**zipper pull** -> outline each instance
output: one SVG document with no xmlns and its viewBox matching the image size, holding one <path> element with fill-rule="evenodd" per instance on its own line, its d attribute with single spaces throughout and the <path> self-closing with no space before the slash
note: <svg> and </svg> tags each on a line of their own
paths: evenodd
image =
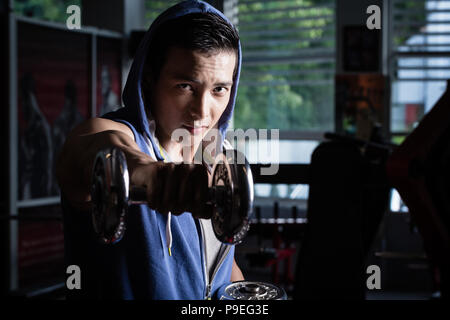
<svg viewBox="0 0 450 320">
<path fill-rule="evenodd" d="M 208 284 L 207 287 L 205 300 L 211 300 L 210 294 L 211 292 L 211 284 Z"/>
</svg>

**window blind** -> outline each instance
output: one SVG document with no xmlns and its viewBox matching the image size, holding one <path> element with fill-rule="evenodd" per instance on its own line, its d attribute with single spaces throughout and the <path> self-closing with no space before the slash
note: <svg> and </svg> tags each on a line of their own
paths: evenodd
<svg viewBox="0 0 450 320">
<path fill-rule="evenodd" d="M 269 1 L 239 0 L 238 5 L 238 26 L 243 48 L 243 68 L 241 85 L 249 86 L 286 84 L 331 84 L 333 80 L 335 57 L 335 16 L 334 1 L 291 1 Z"/>
<path fill-rule="evenodd" d="M 450 78 L 450 1 L 408 0 L 396 0 L 392 2 L 391 14 L 392 28 L 391 46 L 393 57 L 395 79 L 406 81 L 429 81 L 444 80 Z"/>
<path fill-rule="evenodd" d="M 407 135 L 434 105 L 446 88 L 446 80 L 450 78 L 450 1 L 444 0 L 392 0 L 390 4 L 390 61 L 392 85 L 391 124 L 391 130 L 394 134 Z"/>
<path fill-rule="evenodd" d="M 276 128 L 282 131 L 305 132 L 329 130 L 333 127 L 335 55 L 335 0 L 284 0 L 272 1 L 238 0 L 237 5 L 237 24 L 241 40 L 243 53 L 243 62 L 235 120 L 236 127 L 251 128 Z"/>
</svg>

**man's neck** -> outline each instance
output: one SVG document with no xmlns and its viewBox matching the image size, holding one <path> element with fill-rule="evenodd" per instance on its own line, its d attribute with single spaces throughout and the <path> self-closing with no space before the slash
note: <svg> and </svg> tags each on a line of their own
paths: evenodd
<svg viewBox="0 0 450 320">
<path fill-rule="evenodd" d="M 165 139 L 160 139 L 158 136 L 159 143 L 163 150 L 168 156 L 172 162 L 179 162 L 183 160 L 182 157 L 182 150 L 181 146 L 177 143 L 172 141 L 168 141 Z"/>
<path fill-rule="evenodd" d="M 159 142 L 161 146 L 168 155 L 171 161 L 178 163 L 182 162 L 187 163 L 193 163 L 193 160 L 195 153 L 194 151 L 198 149 L 193 146 L 189 147 L 184 146 L 180 143 L 169 139 L 161 139 L 158 137 Z"/>
</svg>

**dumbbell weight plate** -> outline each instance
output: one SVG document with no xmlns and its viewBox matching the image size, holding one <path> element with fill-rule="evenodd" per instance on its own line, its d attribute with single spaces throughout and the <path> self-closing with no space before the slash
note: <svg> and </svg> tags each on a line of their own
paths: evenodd
<svg viewBox="0 0 450 320">
<path fill-rule="evenodd" d="M 226 153 L 222 153 L 217 156 L 214 164 L 211 184 L 213 209 L 212 222 L 213 229 L 217 239 L 226 244 L 237 244 L 241 242 L 246 235 L 249 229 L 249 222 L 251 217 L 253 204 L 253 180 L 249 164 L 246 160 L 244 155 L 236 150 L 227 150 Z"/>
<path fill-rule="evenodd" d="M 117 148 L 109 148 L 98 153 L 94 162 L 94 166 L 91 186 L 93 227 L 101 242 L 107 244 L 114 243 L 120 240 L 123 236 L 125 229 L 125 219 L 127 208 L 129 190 L 128 171 L 125 157 L 122 151 Z"/>
<path fill-rule="evenodd" d="M 237 281 L 225 286 L 224 288 L 219 288 L 218 293 L 219 299 L 224 300 L 286 300 L 287 298 L 286 292 L 281 288 L 271 284 L 263 282 L 247 281 Z"/>
</svg>

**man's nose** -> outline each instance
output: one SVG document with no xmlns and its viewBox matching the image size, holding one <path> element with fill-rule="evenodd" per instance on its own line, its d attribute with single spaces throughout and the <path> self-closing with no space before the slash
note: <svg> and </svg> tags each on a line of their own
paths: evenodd
<svg viewBox="0 0 450 320">
<path fill-rule="evenodd" d="M 190 107 L 190 112 L 194 119 L 195 120 L 201 120 L 207 117 L 209 113 L 209 109 L 212 101 L 211 100 L 207 93 L 205 92 L 206 93 L 201 93 L 197 94 L 195 98 Z"/>
</svg>

